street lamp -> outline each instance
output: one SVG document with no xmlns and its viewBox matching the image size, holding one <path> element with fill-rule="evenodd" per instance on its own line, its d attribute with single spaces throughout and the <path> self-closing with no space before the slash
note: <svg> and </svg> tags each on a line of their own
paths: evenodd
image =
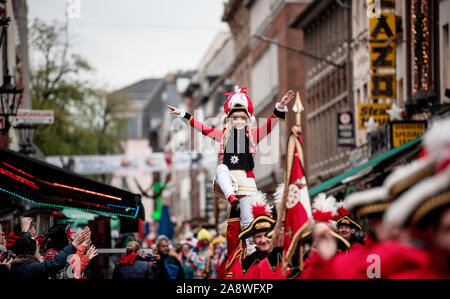
<svg viewBox="0 0 450 299">
<path fill-rule="evenodd" d="M 6 70 L 6 74 L 2 77 L 4 78 L 2 87 L 0 85 L 0 116 L 3 116 L 5 120 L 5 127 L 1 130 L 8 132 L 10 127 L 9 116 L 16 116 L 18 108 L 20 104 L 21 96 L 23 89 L 19 89 L 11 84 L 11 77 L 9 74 L 8 70 Z"/>
<path fill-rule="evenodd" d="M 36 125 L 28 124 L 20 124 L 14 127 L 18 133 L 19 145 L 19 152 L 20 152 L 26 155 L 30 154 L 34 154 L 36 152 L 34 148 L 32 143 L 34 138 L 34 134 L 36 129 Z"/>
<path fill-rule="evenodd" d="M 11 20 L 11 18 L 9 17 L 0 17 L 0 27 L 2 27 L 2 30 L 0 40 L 0 46 L 2 45 L 4 38 L 5 34 L 6 36 L 7 27 L 9 24 Z M 1 0 L 0 2 L 1 4 Z"/>
</svg>

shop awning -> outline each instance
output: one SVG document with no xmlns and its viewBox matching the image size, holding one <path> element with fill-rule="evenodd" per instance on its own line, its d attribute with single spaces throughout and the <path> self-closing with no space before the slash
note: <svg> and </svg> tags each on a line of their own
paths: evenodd
<svg viewBox="0 0 450 299">
<path fill-rule="evenodd" d="M 324 192 L 329 189 L 343 182 L 343 180 L 352 176 L 355 176 L 371 167 L 376 165 L 409 149 L 419 144 L 422 140 L 422 136 L 409 142 L 388 151 L 366 162 L 332 178 L 314 187 L 309 190 L 309 196 L 311 197 L 321 192 Z"/>
<path fill-rule="evenodd" d="M 58 208 L 73 208 L 87 212 L 133 218 L 143 218 L 143 211 L 140 196 L 112 186 L 95 181 L 77 174 L 66 169 L 60 168 L 44 162 L 4 148 L 0 148 L 0 200 L 7 200 L 13 197 L 28 201 L 34 204 Z"/>
</svg>

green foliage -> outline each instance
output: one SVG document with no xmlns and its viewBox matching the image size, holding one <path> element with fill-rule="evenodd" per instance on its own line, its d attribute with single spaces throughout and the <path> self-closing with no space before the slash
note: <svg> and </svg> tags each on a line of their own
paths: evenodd
<svg viewBox="0 0 450 299">
<path fill-rule="evenodd" d="M 124 152 L 120 145 L 121 132 L 125 129 L 126 122 L 116 115 L 126 106 L 127 99 L 122 94 L 109 94 L 100 88 L 95 87 L 91 81 L 86 79 L 94 70 L 84 58 L 76 54 L 70 53 L 70 46 L 68 40 L 67 26 L 56 23 L 47 24 L 35 19 L 30 30 L 30 41 L 32 53 L 36 60 L 31 69 L 31 89 L 33 109 L 46 109 L 54 111 L 55 119 L 54 124 L 39 126 L 35 134 L 35 142 L 45 155 L 75 155 L 98 154 L 111 154 Z"/>
</svg>

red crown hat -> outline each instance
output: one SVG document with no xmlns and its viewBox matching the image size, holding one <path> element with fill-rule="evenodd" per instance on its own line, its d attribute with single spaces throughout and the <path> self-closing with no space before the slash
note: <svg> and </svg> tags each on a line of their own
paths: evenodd
<svg viewBox="0 0 450 299">
<path fill-rule="evenodd" d="M 247 87 L 245 87 L 241 89 L 236 85 L 234 89 L 236 90 L 232 93 L 222 92 L 222 94 L 227 95 L 228 95 L 228 97 L 224 105 L 224 111 L 228 117 L 233 108 L 238 105 L 241 106 L 245 107 L 246 111 L 249 115 L 249 117 L 253 117 L 253 105 L 251 100 L 246 91 Z"/>
</svg>

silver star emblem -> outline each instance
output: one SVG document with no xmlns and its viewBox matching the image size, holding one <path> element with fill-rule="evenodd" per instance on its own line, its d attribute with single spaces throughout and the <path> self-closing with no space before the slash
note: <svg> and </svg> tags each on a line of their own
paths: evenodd
<svg viewBox="0 0 450 299">
<path fill-rule="evenodd" d="M 230 162 L 233 164 L 237 164 L 239 160 L 237 156 L 233 155 L 235 156 L 233 156 L 230 158 Z"/>
</svg>

